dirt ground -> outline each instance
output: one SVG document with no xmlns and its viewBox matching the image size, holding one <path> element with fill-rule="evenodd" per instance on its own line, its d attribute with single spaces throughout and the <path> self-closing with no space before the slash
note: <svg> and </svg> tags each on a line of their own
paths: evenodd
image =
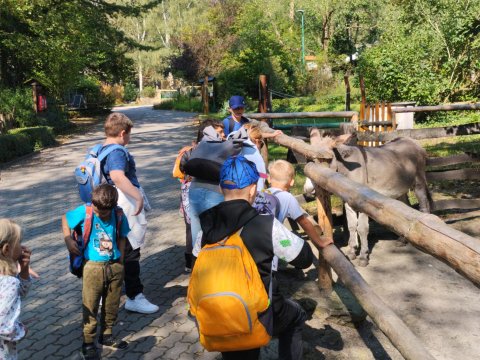
<svg viewBox="0 0 480 360">
<path fill-rule="evenodd" d="M 371 224 L 370 241 L 371 255 L 368 267 L 359 267 L 356 259 L 353 263 L 362 276 L 375 292 L 406 324 L 421 341 L 434 358 L 446 360 L 466 359 L 480 359 L 480 289 L 442 262 L 410 245 L 399 247 L 394 234 L 375 224 Z M 348 291 L 339 284 L 335 284 L 333 293 L 328 297 L 321 296 L 314 282 L 316 271 L 312 267 L 303 275 L 293 268 L 286 267 L 280 274 L 281 285 L 297 299 L 303 299 L 303 305 L 312 309 L 312 317 L 307 323 L 304 335 L 305 345 L 305 359 L 368 359 L 395 360 L 403 358 L 388 339 L 362 310 Z M 480 239 L 480 210 L 459 214 L 441 215 L 442 219 L 455 228 Z M 272 344 L 264 353 L 262 359 L 274 359 L 276 345 Z M 344 245 L 341 229 L 337 227 L 335 236 L 340 248 Z M 355 320 L 361 320 L 354 325 L 351 317 L 353 312 Z"/>
</svg>

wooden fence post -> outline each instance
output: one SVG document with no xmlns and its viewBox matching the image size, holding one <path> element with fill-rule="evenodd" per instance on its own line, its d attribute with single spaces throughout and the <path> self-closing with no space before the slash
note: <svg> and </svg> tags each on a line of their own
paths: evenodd
<svg viewBox="0 0 480 360">
<path fill-rule="evenodd" d="M 318 224 L 323 232 L 323 235 L 329 237 L 333 237 L 333 226 L 331 208 L 331 197 L 330 193 L 315 184 L 315 191 L 317 206 L 318 220 Z M 332 288 L 332 272 L 330 267 L 324 258 L 321 252 L 319 252 L 318 279 L 318 285 L 321 291 L 331 292 Z M 311 130 L 310 142 L 311 146 L 316 147 L 321 139 L 320 133 L 318 129 L 315 128 Z M 315 162 L 321 166 L 328 167 L 327 161 L 317 160 Z"/>
<path fill-rule="evenodd" d="M 318 223 L 323 232 L 323 235 L 329 237 L 333 237 L 333 228 L 331 208 L 331 194 L 315 184 L 315 189 L 318 217 Z M 324 258 L 321 252 L 319 252 L 318 261 L 319 259 L 318 270 L 318 286 L 320 290 L 328 293 L 332 291 L 332 285 L 333 281 L 331 268 Z M 326 162 L 321 165 L 327 166 Z"/>
<path fill-rule="evenodd" d="M 202 91 L 203 95 L 203 111 L 206 116 L 209 112 L 209 100 L 208 81 L 208 75 L 205 75 L 203 87 Z"/>
<path fill-rule="evenodd" d="M 259 94 L 258 113 L 268 113 L 268 108 L 267 104 L 268 100 L 267 77 L 266 75 L 259 75 Z M 266 167 L 268 167 L 268 141 L 264 138 L 264 146 L 261 147 L 260 152 L 263 159 L 265 163 Z M 271 120 L 267 119 L 261 119 L 265 122 L 271 127 Z"/>
</svg>

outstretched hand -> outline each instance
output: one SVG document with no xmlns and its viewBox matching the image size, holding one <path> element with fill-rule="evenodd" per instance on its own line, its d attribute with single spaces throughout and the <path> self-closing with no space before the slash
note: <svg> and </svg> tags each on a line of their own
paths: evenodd
<svg viewBox="0 0 480 360">
<path fill-rule="evenodd" d="M 29 265 L 30 267 L 31 250 L 25 246 L 22 246 L 22 252 L 18 260 L 20 270 L 19 273 L 20 277 L 24 279 L 28 279 L 29 278 L 30 270 Z"/>
<path fill-rule="evenodd" d="M 274 132 L 264 133 L 262 133 L 262 135 L 264 139 L 273 138 L 279 135 L 281 135 L 284 133 L 280 130 L 275 130 Z"/>
</svg>

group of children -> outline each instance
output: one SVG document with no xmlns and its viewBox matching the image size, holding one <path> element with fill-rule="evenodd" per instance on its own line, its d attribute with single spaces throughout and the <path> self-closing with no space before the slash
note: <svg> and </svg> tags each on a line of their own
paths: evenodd
<svg viewBox="0 0 480 360">
<path fill-rule="evenodd" d="M 97 336 L 97 315 L 101 305 L 98 344 L 116 349 L 124 349 L 128 347 L 128 343 L 113 336 L 112 329 L 117 319 L 122 288 L 124 284 L 127 297 L 125 310 L 149 315 L 159 310 L 158 306 L 149 302 L 143 294 L 143 285 L 140 279 L 140 250 L 144 244 L 147 223 L 145 213 L 150 207 L 148 201 L 137 177 L 135 160 L 125 147 L 130 142 L 131 130 L 134 123 L 122 113 L 112 113 L 107 118 L 104 126 L 106 138 L 99 153 L 111 147 L 116 146 L 101 163 L 101 171 L 106 182 L 94 188 L 91 195 L 92 201 L 66 213 L 62 218 L 62 229 L 66 246 L 72 256 L 83 256 L 82 283 L 83 340 L 81 355 L 84 359 L 94 360 L 100 357 L 95 341 Z M 20 298 L 25 295 L 31 283 L 29 274 L 30 250 L 20 245 L 22 234 L 20 226 L 10 220 L 0 218 L 0 359 L 16 360 L 16 342 L 25 336 L 26 328 L 19 320 L 20 310 Z M 85 248 L 80 249 L 78 243 L 71 237 L 74 230 L 80 233 L 89 233 Z"/>
<path fill-rule="evenodd" d="M 196 141 L 183 153 L 180 169 L 187 161 L 194 147 L 203 140 L 213 138 L 222 141 L 228 136 L 243 140 L 245 144 L 240 155 L 228 159 L 223 166 L 221 183 L 184 176 L 182 180 L 182 207 L 187 227 L 186 234 L 185 270 L 191 271 L 202 245 L 218 241 L 243 227 L 242 237 L 258 268 L 266 287 L 272 270 L 272 261 L 276 255 L 298 267 L 305 268 L 312 264 L 312 252 L 305 242 L 282 226 L 285 217 L 298 222 L 316 246 L 320 248 L 331 244 L 333 240 L 320 237 L 304 212 L 289 191 L 294 182 L 294 170 L 291 164 L 282 160 L 273 161 L 267 168 L 259 152 L 265 136 L 244 117 L 245 100 L 240 95 L 230 98 L 230 116 L 222 122 L 207 120 L 200 127 Z M 142 313 L 155 313 L 159 308 L 144 297 L 140 274 L 140 250 L 144 242 L 146 227 L 145 212 L 149 207 L 145 194 L 138 181 L 134 158 L 126 150 L 113 150 L 102 163 L 102 171 L 107 181 L 93 190 L 91 204 L 82 205 L 62 216 L 62 230 L 69 253 L 84 256 L 82 295 L 83 321 L 83 341 L 81 352 L 84 359 L 98 359 L 100 355 L 95 342 L 97 331 L 97 315 L 101 305 L 99 344 L 116 349 L 126 349 L 128 343 L 114 337 L 112 331 L 118 312 L 122 287 L 124 283 L 127 296 L 126 309 Z M 20 298 L 26 294 L 31 283 L 29 266 L 31 253 L 29 249 L 20 245 L 22 234 L 20 226 L 11 220 L 0 219 L 0 359 L 16 359 L 15 343 L 26 335 L 26 329 L 19 320 Z M 280 337 L 280 354 L 286 358 L 301 359 L 301 328 L 305 319 L 305 313 L 299 305 L 279 294 L 275 283 L 273 295 L 274 333 Z M 114 113 L 107 118 L 105 125 L 106 139 L 101 149 L 114 145 L 127 146 L 133 124 L 124 114 Z M 280 210 L 275 220 L 272 216 L 260 217 L 252 206 L 257 191 L 263 191 L 266 179 L 271 186 L 265 190 L 279 198 Z M 91 227 L 85 250 L 80 250 L 71 232 L 79 226 L 84 232 L 86 223 Z M 258 359 L 259 349 L 223 353 L 224 359 Z M 279 131 L 266 136 L 279 136 Z"/>
<path fill-rule="evenodd" d="M 301 329 L 306 318 L 305 312 L 300 305 L 282 296 L 279 292 L 273 273 L 276 268 L 275 258 L 280 258 L 299 268 L 305 268 L 311 265 L 313 256 L 310 247 L 300 238 L 281 225 L 286 218 L 292 219 L 300 225 L 316 247 L 322 248 L 333 243 L 332 239 L 322 237 L 318 234 L 308 216 L 289 191 L 294 184 L 294 168 L 288 161 L 276 160 L 269 164 L 267 175 L 266 164 L 259 153 L 265 136 L 276 137 L 282 133 L 262 134 L 259 127 L 251 125 L 248 119 L 243 116 L 245 102 L 241 96 L 234 96 L 229 101 L 231 115 L 222 122 L 207 119 L 200 126 L 197 144 L 204 137 L 210 141 L 217 139 L 224 133 L 230 138 L 243 140 L 242 153 L 229 158 L 224 162 L 220 172 L 220 180 L 216 181 L 193 178 L 186 175 L 182 180 L 182 208 L 186 223 L 191 222 L 191 230 L 187 225 L 186 243 L 186 270 L 190 272 L 204 245 L 218 243 L 241 229 L 242 240 L 256 263 L 266 289 L 273 283 L 272 305 L 273 313 L 273 334 L 279 337 L 279 357 L 287 359 L 302 359 Z M 272 215 L 260 216 L 253 206 L 258 193 L 264 191 L 278 198 L 279 208 L 276 218 Z M 254 349 L 222 352 L 223 359 L 258 359 L 260 349 Z M 195 143 L 187 152 L 181 153 L 181 164 L 187 162 L 191 153 L 195 148 Z M 265 189 L 265 180 L 271 186 Z"/>
</svg>

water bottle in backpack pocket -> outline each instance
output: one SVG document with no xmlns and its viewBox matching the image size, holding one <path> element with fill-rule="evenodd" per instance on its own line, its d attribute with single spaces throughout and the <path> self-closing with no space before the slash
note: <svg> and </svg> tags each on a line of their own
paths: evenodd
<svg viewBox="0 0 480 360">
<path fill-rule="evenodd" d="M 98 144 L 90 148 L 84 160 L 75 168 L 74 173 L 76 181 L 78 185 L 79 193 L 81 200 L 86 203 L 91 203 L 92 190 L 106 180 L 101 168 L 101 163 L 113 150 L 120 149 L 124 151 L 128 160 L 128 152 L 124 146 L 116 144 L 111 145 L 102 150 L 103 146 L 102 144 Z"/>
</svg>

